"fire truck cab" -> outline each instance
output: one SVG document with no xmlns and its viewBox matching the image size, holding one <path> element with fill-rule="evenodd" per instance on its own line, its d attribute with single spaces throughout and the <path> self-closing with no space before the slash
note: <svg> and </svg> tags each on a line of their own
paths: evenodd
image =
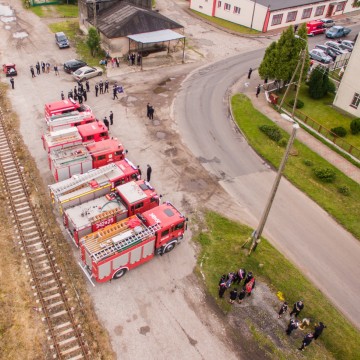
<svg viewBox="0 0 360 360">
<path fill-rule="evenodd" d="M 86 112 L 91 113 L 91 109 L 88 105 L 82 104 L 80 104 L 76 101 L 71 98 L 67 99 L 50 103 L 45 104 L 45 110 L 44 108 L 45 117 L 47 121 L 49 120 L 51 116 L 64 114 L 76 111 L 80 113 L 82 112 Z"/>
<path fill-rule="evenodd" d="M 77 126 L 78 131 L 79 133 L 82 138 L 84 144 L 86 144 L 90 142 L 96 142 L 104 140 L 109 139 L 108 129 L 107 128 L 102 121 L 96 121 L 86 124 Z"/>
<path fill-rule="evenodd" d="M 139 171 L 135 165 L 126 158 L 123 160 L 106 165 L 83 174 L 77 175 L 63 181 L 50 185 L 49 184 L 50 195 L 54 203 L 56 203 L 60 213 L 62 214 L 64 210 L 70 207 L 75 206 L 94 199 L 98 198 L 107 194 L 114 190 L 117 186 L 140 178 Z"/>
<path fill-rule="evenodd" d="M 187 219 L 170 203 L 165 203 L 146 212 L 131 217 L 99 230 L 80 239 L 81 261 L 84 272 L 90 280 L 93 279 L 97 282 L 104 282 L 124 276 L 126 272 L 152 259 L 155 254 L 163 255 L 163 254 L 171 251 L 183 238 L 184 233 L 186 229 L 186 223 Z"/>
<path fill-rule="evenodd" d="M 93 168 L 98 168 L 113 162 L 123 160 L 125 157 L 125 153 L 123 145 L 118 142 L 118 139 L 114 138 L 101 141 L 87 144 L 86 147 L 93 159 Z"/>
<path fill-rule="evenodd" d="M 77 246 L 80 238 L 98 230 L 106 226 L 120 221 L 132 215 L 146 211 L 158 206 L 160 198 L 153 187 L 147 182 L 140 180 L 136 182 L 134 181 L 118 186 L 116 190 L 106 195 L 67 209 L 64 212 L 64 225 Z"/>
</svg>

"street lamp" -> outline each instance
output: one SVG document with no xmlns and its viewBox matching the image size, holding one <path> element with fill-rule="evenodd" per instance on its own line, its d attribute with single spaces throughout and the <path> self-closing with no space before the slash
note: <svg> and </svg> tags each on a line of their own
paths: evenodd
<svg viewBox="0 0 360 360">
<path fill-rule="evenodd" d="M 250 255 L 252 251 L 255 251 L 258 244 L 270 211 L 278 188 L 281 178 L 284 169 L 290 153 L 290 151 L 295 139 L 297 130 L 299 129 L 299 125 L 291 118 L 286 114 L 280 114 L 284 119 L 293 123 L 293 127 L 292 132 L 290 137 L 283 157 L 280 165 L 275 179 L 265 208 L 263 212 L 257 228 L 252 234 L 251 237 L 252 241 L 248 255 Z"/>
</svg>

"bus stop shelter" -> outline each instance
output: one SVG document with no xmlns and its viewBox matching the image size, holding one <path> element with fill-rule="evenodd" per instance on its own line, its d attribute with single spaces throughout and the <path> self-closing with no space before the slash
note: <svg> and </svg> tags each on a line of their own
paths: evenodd
<svg viewBox="0 0 360 360">
<path fill-rule="evenodd" d="M 175 40 L 183 40 L 183 48 L 182 61 L 184 64 L 185 46 L 185 36 L 178 33 L 169 29 L 165 29 L 167 30 L 162 30 L 144 33 L 132 35 L 128 35 L 129 41 L 129 53 L 131 48 L 130 46 L 132 41 L 137 43 L 137 50 L 141 55 L 141 70 L 143 69 L 142 56 L 143 52 L 147 49 L 144 50 L 144 45 L 152 44 L 157 43 L 168 42 L 168 54 L 170 47 L 170 41 Z"/>
</svg>

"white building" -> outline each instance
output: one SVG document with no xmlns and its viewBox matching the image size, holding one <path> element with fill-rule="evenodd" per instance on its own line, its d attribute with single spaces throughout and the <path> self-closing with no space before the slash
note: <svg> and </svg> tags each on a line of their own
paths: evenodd
<svg viewBox="0 0 360 360">
<path fill-rule="evenodd" d="M 190 8 L 194 10 L 210 16 L 219 18 L 263 32 L 289 26 L 327 17 L 331 17 L 356 10 L 358 9 L 352 6 L 353 0 L 340 0 L 336 1 L 326 0 L 190 0 Z"/>
<path fill-rule="evenodd" d="M 360 58 L 360 40 L 356 41 L 356 42 L 347 66 L 342 78 L 341 82 L 334 100 L 333 105 L 357 117 L 360 117 L 360 84 L 359 80 Z"/>
</svg>

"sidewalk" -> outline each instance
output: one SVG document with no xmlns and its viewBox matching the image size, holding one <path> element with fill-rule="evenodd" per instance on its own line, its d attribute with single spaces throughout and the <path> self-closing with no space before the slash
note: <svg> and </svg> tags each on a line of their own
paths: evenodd
<svg viewBox="0 0 360 360">
<path fill-rule="evenodd" d="M 246 94 L 251 100 L 255 108 L 266 116 L 280 127 L 289 133 L 292 131 L 292 125 L 281 117 L 279 113 L 269 106 L 264 93 L 263 88 L 258 98 L 256 98 L 256 88 L 259 84 L 263 85 L 263 81 L 258 75 L 257 71 L 253 71 L 250 81 L 244 77 L 236 87 L 236 90 Z M 349 177 L 358 183 L 360 183 L 360 169 L 355 166 L 340 155 L 332 150 L 307 132 L 304 129 L 300 128 L 297 134 L 297 139 L 307 146 Z"/>
</svg>

